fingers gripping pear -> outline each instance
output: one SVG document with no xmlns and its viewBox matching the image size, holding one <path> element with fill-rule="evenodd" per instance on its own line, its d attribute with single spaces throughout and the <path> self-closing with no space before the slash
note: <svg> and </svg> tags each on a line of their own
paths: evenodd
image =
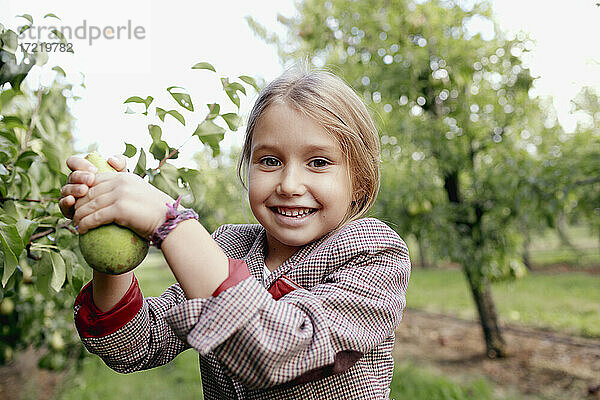
<svg viewBox="0 0 600 400">
<path fill-rule="evenodd" d="M 146 240 L 131 230 L 113 223 L 111 223 L 90 230 L 79 236 L 79 245 L 83 256 L 86 261 L 91 267 L 99 272 L 116 275 L 125 273 L 133 269 L 141 263 L 148 253 L 149 246 Z M 116 170 L 110 166 L 105 159 L 96 152 L 87 155 L 85 158 L 98 168 L 98 173 L 107 172 L 113 172 Z"/>
</svg>

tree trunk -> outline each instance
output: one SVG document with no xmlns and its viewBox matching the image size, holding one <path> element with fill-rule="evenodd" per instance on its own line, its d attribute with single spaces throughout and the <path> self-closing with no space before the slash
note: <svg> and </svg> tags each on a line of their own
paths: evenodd
<svg viewBox="0 0 600 400">
<path fill-rule="evenodd" d="M 577 247 L 573 244 L 567 233 L 567 222 L 565 213 L 560 212 L 557 217 L 556 231 L 562 244 L 567 247 L 574 252 L 576 256 L 579 260 L 581 253 Z"/>
<path fill-rule="evenodd" d="M 522 256 L 523 262 L 526 267 L 529 271 L 533 270 L 531 262 L 530 248 L 531 242 L 530 235 L 528 231 L 524 230 L 522 230 L 524 236 L 523 245 L 523 251 Z"/>
<path fill-rule="evenodd" d="M 420 266 L 423 268 L 428 268 L 429 264 L 427 260 L 426 250 L 422 238 L 417 238 L 417 240 L 419 251 Z"/>
<path fill-rule="evenodd" d="M 473 271 L 480 271 L 482 266 L 477 266 L 473 269 L 468 265 L 463 265 L 463 269 L 469 283 L 473 297 L 477 307 L 483 332 L 484 340 L 486 344 L 486 353 L 489 358 L 501 358 L 507 355 L 505 342 L 501 334 L 488 280 L 478 274 L 474 274 Z M 483 214 L 483 207 L 475 202 L 474 207 L 475 222 L 471 222 L 466 219 L 462 221 L 459 219 L 456 220 L 457 227 L 461 225 L 467 227 L 468 233 L 468 238 L 473 241 L 476 248 L 482 248 L 482 243 L 480 242 L 481 234 L 481 226 Z M 444 186 L 450 203 L 458 204 L 462 203 L 460 192 L 459 179 L 459 172 L 456 170 L 446 174 L 444 178 Z M 472 151 L 471 156 L 471 162 L 474 154 Z M 475 235 L 473 234 L 477 230 L 479 234 Z"/>
<path fill-rule="evenodd" d="M 484 277 L 480 283 L 468 270 L 468 267 L 464 267 L 465 273 L 470 286 L 474 301 L 477 307 L 485 343 L 486 343 L 486 354 L 490 359 L 507 357 L 506 344 L 503 338 L 498 324 L 498 320 L 496 311 L 492 297 L 489 283 Z"/>
</svg>

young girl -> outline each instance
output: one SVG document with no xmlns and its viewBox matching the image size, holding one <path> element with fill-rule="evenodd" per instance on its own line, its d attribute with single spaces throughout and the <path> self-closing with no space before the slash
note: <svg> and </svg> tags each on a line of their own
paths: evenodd
<svg viewBox="0 0 600 400">
<path fill-rule="evenodd" d="M 363 102 L 341 79 L 325 71 L 289 71 L 268 85 L 260 94 L 250 115 L 238 171 L 248 190 L 250 206 L 260 225 L 223 225 L 210 236 L 192 210 L 186 210 L 166 194 L 126 170 L 122 155 L 108 160 L 119 172 L 95 174 L 95 168 L 83 158 L 71 157 L 66 161 L 72 172 L 61 192 L 60 209 L 78 228 L 80 234 L 111 221 L 135 231 L 159 247 L 178 282 L 157 298 L 143 298 L 133 272 L 111 277 L 95 271 L 92 282 L 83 288 L 75 303 L 75 322 L 86 349 L 100 356 L 111 369 L 125 373 L 161 366 L 189 347 L 198 352 L 205 399 L 388 399 L 393 366 L 394 331 L 401 321 L 410 270 L 409 252 L 400 237 L 384 223 L 364 216 L 374 202 L 379 186 L 379 137 Z"/>
</svg>

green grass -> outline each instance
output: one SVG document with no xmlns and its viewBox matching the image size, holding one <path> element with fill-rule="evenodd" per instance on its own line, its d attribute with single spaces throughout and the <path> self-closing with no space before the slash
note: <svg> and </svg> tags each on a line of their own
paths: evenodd
<svg viewBox="0 0 600 400">
<path fill-rule="evenodd" d="M 85 359 L 81 370 L 70 372 L 68 377 L 64 380 L 56 390 L 55 400 L 71 400 L 144 399 L 161 400 L 184 399 L 194 400 L 203 398 L 198 363 L 198 355 L 192 350 L 186 350 L 170 363 L 164 366 L 149 370 L 123 375 L 110 370 L 97 356 L 91 356 Z"/>
<path fill-rule="evenodd" d="M 583 273 L 553 274 L 530 273 L 517 281 L 494 283 L 492 291 L 497 310 L 502 321 L 590 337 L 600 337 L 600 277 Z M 456 315 L 463 318 L 472 319 L 476 318 L 476 311 L 464 276 L 460 270 L 436 269 L 413 269 L 407 295 L 407 303 L 408 307 Z"/>
<path fill-rule="evenodd" d="M 465 400 L 469 399 L 480 400 L 490 400 L 499 398 L 493 395 L 493 387 L 491 383 L 483 378 L 479 378 L 463 383 L 455 382 L 429 369 L 418 367 L 411 363 L 404 363 L 400 364 L 396 363 L 392 381 L 390 399 L 433 400 Z"/>
<path fill-rule="evenodd" d="M 117 374 L 106 367 L 98 357 L 90 357 L 85 360 L 82 369 L 77 374 L 71 373 L 58 389 L 54 400 L 78 400 L 84 398 L 88 400 L 123 399 L 138 399 L 169 400 L 174 398 L 181 399 L 202 399 L 197 356 L 191 349 L 180 355 L 168 365 L 151 370 L 125 375 Z M 391 387 L 390 399 L 433 400 L 494 400 L 500 398 L 493 395 L 493 384 L 482 378 L 478 378 L 462 383 L 451 380 L 430 369 L 416 366 L 410 363 L 396 364 Z"/>
</svg>

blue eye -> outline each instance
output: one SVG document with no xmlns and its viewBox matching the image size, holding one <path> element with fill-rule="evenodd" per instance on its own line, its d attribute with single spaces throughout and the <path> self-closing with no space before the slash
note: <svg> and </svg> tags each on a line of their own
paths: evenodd
<svg viewBox="0 0 600 400">
<path fill-rule="evenodd" d="M 331 163 L 327 160 L 323 159 L 315 159 L 311 161 L 310 161 L 309 165 L 312 167 L 317 168 L 322 168 L 327 166 Z"/>
<path fill-rule="evenodd" d="M 273 157 L 265 157 L 259 161 L 261 163 L 266 166 L 271 167 L 275 167 L 280 165 L 280 161 Z"/>
</svg>

